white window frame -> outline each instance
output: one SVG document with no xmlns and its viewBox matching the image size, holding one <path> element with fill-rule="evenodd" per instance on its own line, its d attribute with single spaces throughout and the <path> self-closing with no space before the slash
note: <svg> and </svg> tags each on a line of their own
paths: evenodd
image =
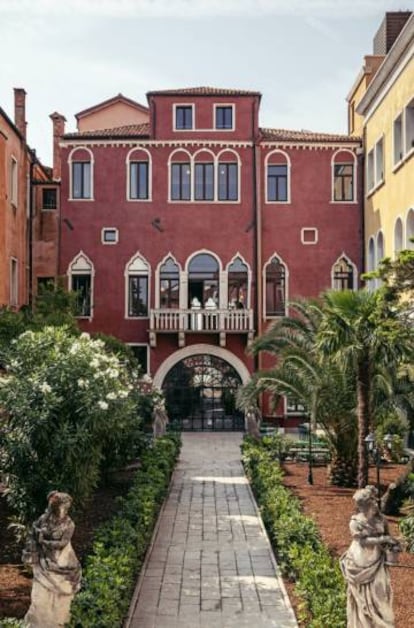
<svg viewBox="0 0 414 628">
<path fill-rule="evenodd" d="M 179 301 L 180 307 L 182 302 L 181 297 L 182 288 L 183 284 L 183 273 L 181 264 L 177 260 L 171 251 L 160 261 L 155 270 L 155 285 L 156 289 L 155 296 L 155 309 L 160 309 L 160 291 L 161 271 L 161 267 L 165 264 L 168 259 L 172 259 L 174 263 L 178 266 L 179 272 Z"/>
<path fill-rule="evenodd" d="M 352 267 L 353 277 L 353 284 L 354 286 L 353 291 L 358 290 L 358 270 L 356 265 L 349 257 L 345 252 L 342 252 L 333 264 L 331 268 L 331 289 L 334 290 L 335 272 L 335 266 L 343 259 Z"/>
<path fill-rule="evenodd" d="M 236 110 L 235 103 L 213 103 L 213 115 L 212 130 L 220 132 L 231 132 L 235 131 L 236 127 Z M 232 128 L 221 129 L 216 126 L 216 112 L 217 108 L 222 108 L 225 107 L 227 108 L 232 107 Z"/>
<path fill-rule="evenodd" d="M 232 149 L 228 148 L 224 148 L 218 153 L 216 157 L 215 185 L 215 199 L 214 203 L 221 204 L 241 204 L 241 185 L 242 165 L 240 157 L 238 153 Z M 224 160 L 220 163 L 228 164 L 237 162 L 237 169 L 238 185 L 237 192 L 238 196 L 237 200 L 219 200 L 218 196 L 219 186 L 219 176 L 220 156 L 224 153 L 230 154 L 234 155 L 236 159 L 233 161 Z"/>
<path fill-rule="evenodd" d="M 318 239 L 319 235 L 318 230 L 316 227 L 305 227 L 301 228 L 301 243 L 304 245 L 315 245 L 318 243 Z M 308 232 L 313 232 L 315 238 L 311 241 L 305 239 L 305 233 Z"/>
<path fill-rule="evenodd" d="M 72 260 L 69 264 L 67 269 L 68 285 L 68 290 L 73 292 L 72 283 L 72 275 L 90 275 L 91 280 L 90 299 L 90 316 L 76 316 L 77 319 L 86 320 L 92 320 L 94 311 L 94 282 L 95 270 L 94 265 L 90 258 L 81 250 Z"/>
<path fill-rule="evenodd" d="M 150 318 L 151 300 L 151 268 L 149 262 L 138 250 L 130 259 L 125 266 L 124 274 L 125 282 L 125 314 L 124 318 L 128 320 L 147 320 Z M 147 316 L 129 316 L 129 276 L 147 276 L 147 282 L 148 291 L 147 295 Z M 136 262 L 137 264 L 136 268 L 133 267 Z"/>
<path fill-rule="evenodd" d="M 104 245 L 114 245 L 118 243 L 119 239 L 119 231 L 117 228 L 113 227 L 103 227 L 101 231 L 101 243 Z M 115 232 L 115 240 L 113 241 L 109 241 L 105 240 L 105 232 L 108 232 L 106 231 L 111 231 Z"/>
<path fill-rule="evenodd" d="M 358 163 L 356 154 L 352 151 L 348 149 L 344 148 L 340 148 L 335 151 L 332 156 L 331 161 L 331 203 L 336 205 L 341 204 L 347 204 L 345 205 L 355 204 L 358 202 L 357 187 Z M 337 155 L 341 154 L 343 153 L 347 153 L 352 156 L 353 164 L 353 200 L 335 200 L 335 166 L 340 165 L 350 165 L 351 162 L 342 161 L 336 159 Z M 368 158 L 367 160 L 367 168 L 368 166 Z"/>
<path fill-rule="evenodd" d="M 126 197 L 127 201 L 134 203 L 147 203 L 152 201 L 152 157 L 150 152 L 146 148 L 140 147 L 133 147 L 128 153 L 126 157 Z M 148 161 L 148 197 L 144 199 L 135 198 L 131 198 L 130 193 L 130 168 L 131 162 L 135 162 L 137 161 L 141 162 Z M 134 159 L 133 156 L 134 152 L 140 153 L 145 153 L 147 156 L 147 160 L 140 159 L 138 160 Z"/>
<path fill-rule="evenodd" d="M 172 125 L 173 131 L 178 133 L 185 132 L 192 132 L 197 130 L 195 116 L 195 103 L 187 103 L 173 103 L 173 118 Z M 184 107 L 192 107 L 192 127 L 187 129 L 181 129 L 176 127 L 176 112 L 177 108 L 181 108 Z"/>
<path fill-rule="evenodd" d="M 403 148 L 404 158 L 407 158 L 414 150 L 414 94 L 404 108 L 403 131 Z M 410 123 L 411 131 L 411 137 L 408 137 L 408 128 L 407 113 L 409 109 L 412 110 Z"/>
<path fill-rule="evenodd" d="M 286 205 L 291 204 L 291 163 L 290 156 L 285 151 L 278 149 L 274 149 L 266 155 L 264 162 L 264 174 L 265 196 L 265 204 L 269 204 Z M 287 201 L 269 200 L 268 195 L 268 165 L 287 165 Z M 278 163 L 269 163 L 269 159 L 276 154 L 281 155 L 286 159 L 286 164 Z"/>
<path fill-rule="evenodd" d="M 91 149 L 86 146 L 78 146 L 73 148 L 69 154 L 67 163 L 69 167 L 69 195 L 68 200 L 78 202 L 94 202 L 94 155 Z M 90 198 L 74 198 L 73 195 L 73 167 L 72 169 L 73 162 L 82 161 L 86 163 L 84 159 L 77 159 L 73 157 L 77 151 L 85 151 L 89 154 L 90 158 L 89 162 L 90 164 L 90 182 L 91 194 Z"/>
<path fill-rule="evenodd" d="M 393 143 L 393 163 L 394 167 L 398 166 L 404 158 L 404 120 L 403 111 L 401 111 L 395 118 L 393 121 L 392 131 Z M 396 126 L 399 122 L 399 131 L 400 137 L 398 155 L 398 159 L 396 159 L 397 146 L 396 141 Z"/>
<path fill-rule="evenodd" d="M 243 264 L 246 265 L 247 271 L 247 293 L 245 303 L 245 309 L 250 309 L 251 305 L 251 294 L 252 272 L 251 267 L 240 252 L 237 252 L 232 258 L 229 262 L 225 268 L 225 272 L 227 277 L 226 286 L 226 294 L 225 303 L 229 304 L 228 285 L 228 281 L 229 269 L 232 264 L 239 258 Z"/>
<path fill-rule="evenodd" d="M 374 143 L 371 148 L 367 153 L 366 169 L 367 185 L 366 197 L 368 197 L 378 189 L 385 181 L 385 136 L 381 135 Z M 379 167 L 378 160 L 379 144 L 382 144 L 381 152 L 382 156 L 381 173 L 382 177 L 379 177 Z M 370 176 L 371 164 L 372 166 L 372 183 L 371 187 L 368 187 Z"/>
</svg>

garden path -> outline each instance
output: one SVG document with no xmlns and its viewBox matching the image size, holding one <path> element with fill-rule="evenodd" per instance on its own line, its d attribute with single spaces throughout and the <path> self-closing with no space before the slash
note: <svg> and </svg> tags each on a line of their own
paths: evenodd
<svg viewBox="0 0 414 628">
<path fill-rule="evenodd" d="M 174 474 L 170 492 L 159 519 L 153 542 L 136 588 L 125 628 L 297 628 L 297 624 L 274 558 L 270 544 L 240 461 L 241 433 L 185 433 L 179 462 Z"/>
</svg>

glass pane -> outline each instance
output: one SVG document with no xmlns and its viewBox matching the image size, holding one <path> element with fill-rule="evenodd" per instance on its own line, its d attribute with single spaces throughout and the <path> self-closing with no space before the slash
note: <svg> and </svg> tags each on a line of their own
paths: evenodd
<svg viewBox="0 0 414 628">
<path fill-rule="evenodd" d="M 287 181 L 285 177 L 281 177 L 278 181 L 278 200 L 281 201 L 287 201 Z"/>
<path fill-rule="evenodd" d="M 271 201 L 276 201 L 277 199 L 276 184 L 276 178 L 272 176 L 268 176 L 268 200 Z"/>
<path fill-rule="evenodd" d="M 139 199 L 148 199 L 148 165 L 145 161 L 138 164 L 139 182 Z"/>
<path fill-rule="evenodd" d="M 171 198 L 174 200 L 180 200 L 180 164 L 172 164 L 171 169 Z"/>
<path fill-rule="evenodd" d="M 182 164 L 181 167 L 182 194 L 181 197 L 184 200 L 190 200 L 191 196 L 191 187 L 190 164 Z"/>
<path fill-rule="evenodd" d="M 138 168 L 138 163 L 132 162 L 134 163 L 130 163 L 130 198 L 134 199 L 138 198 L 138 174 L 137 176 Z"/>
<path fill-rule="evenodd" d="M 219 269 L 218 263 L 216 259 L 210 255 L 206 253 L 202 253 L 194 257 L 191 261 L 189 265 L 189 273 L 217 273 Z"/>
<path fill-rule="evenodd" d="M 195 200 L 204 200 L 204 164 L 196 164 L 195 169 Z"/>
<path fill-rule="evenodd" d="M 228 164 L 219 164 L 219 171 L 218 192 L 218 196 L 219 200 L 227 200 L 227 182 Z"/>
<path fill-rule="evenodd" d="M 91 276 L 87 274 L 83 274 L 79 275 L 73 274 L 71 280 L 72 286 L 72 290 L 77 293 L 76 298 L 76 316 L 90 316 L 91 311 L 90 307 L 91 287 Z"/>
<path fill-rule="evenodd" d="M 83 170 L 83 193 L 82 197 L 85 198 L 91 198 L 91 166 L 89 162 L 84 162 L 83 164 L 82 162 Z"/>
<path fill-rule="evenodd" d="M 148 312 L 148 278 L 145 276 L 129 276 L 129 300 L 128 315 L 134 317 L 147 316 Z"/>
<path fill-rule="evenodd" d="M 214 168 L 213 164 L 206 164 L 205 167 L 205 200 L 214 200 Z"/>
<path fill-rule="evenodd" d="M 228 195 L 229 200 L 238 200 L 238 187 L 237 168 L 237 164 L 228 164 L 229 172 L 229 197 Z"/>
<path fill-rule="evenodd" d="M 82 163 L 78 162 L 74 162 L 72 165 L 72 194 L 73 198 L 82 198 Z"/>
</svg>

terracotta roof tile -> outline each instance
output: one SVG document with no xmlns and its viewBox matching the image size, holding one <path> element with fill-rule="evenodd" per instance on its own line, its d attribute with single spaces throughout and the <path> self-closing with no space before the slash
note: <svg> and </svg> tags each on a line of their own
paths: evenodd
<svg viewBox="0 0 414 628">
<path fill-rule="evenodd" d="M 281 129 L 261 128 L 261 139 L 264 141 L 275 141 L 322 142 L 360 142 L 362 138 L 341 134 L 335 134 L 314 132 L 306 130 L 301 130 L 301 131 Z"/>
<path fill-rule="evenodd" d="M 172 95 L 217 96 L 261 96 L 261 93 L 257 91 L 253 91 L 227 88 L 219 88 L 207 86 L 200 86 L 198 87 L 193 87 L 152 91 L 147 93 L 147 97 L 157 95 Z"/>
<path fill-rule="evenodd" d="M 64 139 L 93 138 L 99 139 L 109 137 L 107 138 L 148 137 L 150 129 L 149 123 L 143 123 L 141 124 L 130 125 L 107 129 L 93 130 L 94 131 L 89 130 L 81 132 L 68 133 L 64 135 Z"/>
</svg>

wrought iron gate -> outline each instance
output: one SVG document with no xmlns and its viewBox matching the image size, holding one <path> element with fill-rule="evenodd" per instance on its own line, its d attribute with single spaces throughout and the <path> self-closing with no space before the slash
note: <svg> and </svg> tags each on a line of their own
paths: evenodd
<svg viewBox="0 0 414 628">
<path fill-rule="evenodd" d="M 170 420 L 179 425 L 183 430 L 200 431 L 219 431 L 223 430 L 232 431 L 244 429 L 244 421 L 243 414 L 235 408 L 235 399 L 237 390 L 242 383 L 240 377 L 232 366 L 222 359 L 215 356 L 201 354 L 188 357 L 176 364 L 169 372 L 164 380 L 163 389 L 166 399 L 167 409 Z"/>
</svg>

